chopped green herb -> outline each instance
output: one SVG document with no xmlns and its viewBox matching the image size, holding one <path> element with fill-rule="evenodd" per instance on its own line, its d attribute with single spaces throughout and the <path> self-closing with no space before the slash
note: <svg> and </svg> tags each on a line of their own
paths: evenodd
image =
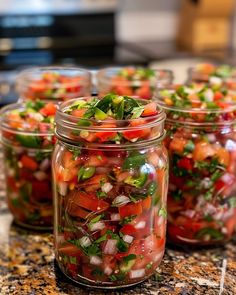
<svg viewBox="0 0 236 295">
<path fill-rule="evenodd" d="M 159 209 L 158 215 L 163 217 L 166 218 L 167 216 L 167 212 L 165 208 L 163 207 Z"/>
</svg>

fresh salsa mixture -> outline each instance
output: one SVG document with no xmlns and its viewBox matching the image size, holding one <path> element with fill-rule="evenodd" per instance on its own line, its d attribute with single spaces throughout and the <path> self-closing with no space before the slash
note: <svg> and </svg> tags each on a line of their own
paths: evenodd
<svg viewBox="0 0 236 295">
<path fill-rule="evenodd" d="M 211 84 L 212 85 L 221 85 L 223 84 L 227 86 L 227 88 L 231 89 L 236 90 L 236 67 L 224 64 L 222 65 L 216 65 L 208 63 L 203 63 L 197 65 L 193 68 L 190 71 L 190 80 L 194 82 L 207 82 Z"/>
<path fill-rule="evenodd" d="M 119 126 L 123 128 L 137 119 L 132 119 L 134 115 L 138 118 L 144 117 L 143 125 L 148 120 L 153 120 L 153 116 L 159 112 L 156 105 L 151 104 L 150 108 L 143 108 L 136 114 L 137 101 L 129 97 L 122 97 L 115 95 L 108 95 L 100 99 L 96 98 L 88 101 L 78 100 L 63 111 L 72 116 L 80 129 L 84 118 L 90 118 L 85 122 L 90 122 L 87 129 L 103 126 L 105 130 L 111 128 L 110 135 L 103 136 L 100 131 L 93 133 L 93 140 L 79 141 L 80 147 L 59 141 L 54 152 L 53 166 L 55 187 L 56 192 L 55 199 L 56 210 L 55 215 L 55 241 L 57 252 L 56 256 L 61 268 L 68 276 L 77 281 L 98 286 L 112 286 L 131 285 L 141 281 L 154 273 L 162 258 L 164 252 L 165 242 L 166 214 L 166 200 L 168 175 L 167 168 L 167 155 L 163 144 L 158 140 L 148 145 L 137 144 L 132 148 L 119 143 L 126 141 L 132 144 L 129 136 L 125 137 L 117 131 Z M 143 134 L 139 133 L 134 136 L 139 139 L 143 138 Z M 98 143 L 100 148 L 96 147 Z"/>
<path fill-rule="evenodd" d="M 70 119 L 74 121 L 76 118 L 76 128 L 73 128 L 71 132 L 64 136 L 68 137 L 73 140 L 88 143 L 110 143 L 118 145 L 144 141 L 157 138 L 163 133 L 163 127 L 157 124 L 159 117 L 163 117 L 163 113 L 157 107 L 156 102 L 148 102 L 131 98 L 133 97 L 114 95 L 116 94 L 108 94 L 101 99 L 93 97 L 83 99 L 75 100 L 71 106 L 65 110 L 66 114 L 70 115 Z"/>
<path fill-rule="evenodd" d="M 166 128 L 167 132 L 165 143 L 169 153 L 170 161 L 170 173 L 168 199 L 168 234 L 171 242 L 182 244 L 213 244 L 226 241 L 232 236 L 236 223 L 236 144 L 236 138 L 234 124 L 236 116 L 235 105 L 235 97 L 229 95 L 225 89 L 214 90 L 208 87 L 197 88 L 186 86 L 180 86 L 175 90 L 163 90 L 160 94 L 159 102 L 167 112 Z"/>
<path fill-rule="evenodd" d="M 27 80 L 26 73 L 22 72 L 22 76 L 19 76 L 19 91 L 23 100 L 48 100 L 63 101 L 81 96 L 90 95 L 90 76 L 86 77 L 78 74 L 76 75 L 68 75 L 55 71 L 42 71 L 41 73 L 37 73 L 37 77 L 32 78 L 33 74 L 29 72 L 30 78 Z"/>
<path fill-rule="evenodd" d="M 2 111 L 2 119 L 1 124 L 3 149 L 5 160 L 5 168 L 7 188 L 7 197 L 8 205 L 17 222 L 28 227 L 43 228 L 52 226 L 52 200 L 51 167 L 51 155 L 53 147 L 55 143 L 54 130 L 54 117 L 57 108 L 55 104 L 38 101 L 22 104 L 15 104 L 5 107 Z"/>
<path fill-rule="evenodd" d="M 110 92 L 120 95 L 136 96 L 143 99 L 151 99 L 157 86 L 170 84 L 172 80 L 172 76 L 171 72 L 163 70 L 153 70 L 148 68 L 144 68 L 126 67 L 127 68 L 115 69 L 105 69 L 98 72 L 98 86 L 99 94 L 104 94 Z M 110 76 L 109 71 L 113 72 Z"/>
</svg>

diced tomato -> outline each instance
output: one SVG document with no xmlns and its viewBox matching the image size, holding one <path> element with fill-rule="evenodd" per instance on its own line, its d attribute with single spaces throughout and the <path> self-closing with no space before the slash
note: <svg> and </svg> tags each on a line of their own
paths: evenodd
<svg viewBox="0 0 236 295">
<path fill-rule="evenodd" d="M 126 224 L 121 228 L 120 232 L 124 234 L 125 235 L 137 236 L 136 235 L 136 230 L 134 226 L 135 225 L 130 224 Z"/>
<path fill-rule="evenodd" d="M 86 163 L 87 166 L 95 167 L 102 166 L 106 165 L 108 161 L 107 157 L 104 154 L 104 153 L 97 151 L 95 156 L 94 154 L 89 155 L 87 160 Z"/>
<path fill-rule="evenodd" d="M 78 172 L 78 169 L 76 168 L 69 168 L 63 169 L 63 167 L 60 167 L 58 173 L 57 177 L 63 181 L 67 182 L 72 181 L 76 181 Z"/>
<path fill-rule="evenodd" d="M 151 86 L 142 85 L 144 86 L 142 86 L 136 90 L 135 95 L 136 95 L 141 98 L 144 99 L 151 99 L 152 95 L 152 93 L 150 87 Z"/>
<path fill-rule="evenodd" d="M 229 165 L 230 161 L 230 155 L 229 151 L 224 148 L 220 148 L 216 150 L 216 156 L 220 164 L 221 164 L 227 167 Z"/>
<path fill-rule="evenodd" d="M 55 104 L 53 103 L 47 103 L 40 111 L 41 114 L 45 116 L 51 116 L 55 115 L 57 109 Z"/>
<path fill-rule="evenodd" d="M 157 114 L 158 113 L 157 109 L 157 105 L 156 102 L 153 102 L 149 103 L 144 106 L 144 110 L 142 114 L 142 116 L 146 117 L 147 116 L 152 116 Z"/>
<path fill-rule="evenodd" d="M 125 205 L 121 207 L 119 207 L 119 213 L 122 219 L 123 218 L 124 218 L 128 216 L 135 215 L 140 215 L 142 212 L 142 207 L 141 202 L 137 202 L 139 203 L 134 203 Z"/>
<path fill-rule="evenodd" d="M 69 169 L 73 168 L 77 166 L 82 162 L 82 159 L 78 157 L 77 156 L 75 160 L 73 153 L 69 152 L 71 151 L 66 150 L 63 154 L 63 160 L 62 158 L 63 163 L 63 167 Z"/>
<path fill-rule="evenodd" d="M 83 264 L 82 267 L 83 277 L 87 278 L 91 280 L 94 280 L 95 279 L 93 275 L 92 274 L 93 268 L 91 267 L 87 264 Z"/>
<path fill-rule="evenodd" d="M 86 109 L 75 109 L 77 110 L 73 110 L 71 113 L 72 116 L 76 116 L 77 117 L 82 118 L 86 111 Z"/>
<path fill-rule="evenodd" d="M 81 218 L 86 220 L 88 216 L 90 213 L 90 212 L 85 210 L 80 207 L 75 205 L 73 207 L 73 203 L 71 203 L 68 207 L 67 209 L 68 213 L 72 216 Z"/>
<path fill-rule="evenodd" d="M 91 192 L 93 193 L 100 188 L 101 188 L 102 184 L 103 183 L 107 182 L 107 175 L 103 174 L 98 174 L 96 175 L 95 175 L 89 179 L 85 181 L 81 184 L 87 192 Z"/>
<path fill-rule="evenodd" d="M 64 246 L 63 246 L 58 249 L 59 252 L 65 255 L 79 258 L 80 257 L 82 253 L 80 249 L 74 245 L 72 244 L 68 244 Z"/>
<path fill-rule="evenodd" d="M 103 200 L 100 200 L 95 196 L 91 194 L 90 195 L 83 192 L 79 192 L 69 195 L 69 197 L 68 202 L 71 202 L 71 206 L 76 205 L 91 211 L 96 212 L 101 212 L 107 210 L 109 207 L 109 203 Z"/>
<path fill-rule="evenodd" d="M 218 101 L 216 101 L 217 106 L 221 108 L 221 109 L 225 109 L 229 108 L 230 104 L 226 102 Z"/>
<path fill-rule="evenodd" d="M 21 163 L 23 167 L 27 168 L 33 171 L 35 171 L 38 167 L 38 165 L 36 161 L 32 158 L 26 155 L 23 155 L 20 160 Z"/>
<path fill-rule="evenodd" d="M 115 258 L 119 261 L 123 260 L 123 258 L 127 256 L 127 253 L 117 253 L 115 256 Z"/>
<path fill-rule="evenodd" d="M 152 200 L 151 196 L 149 196 L 140 202 L 142 202 L 142 207 L 143 211 L 149 210 L 151 206 Z"/>
<path fill-rule="evenodd" d="M 219 100 L 223 99 L 224 95 L 221 93 L 223 92 L 217 91 L 214 93 L 214 100 Z"/>
<path fill-rule="evenodd" d="M 132 96 L 133 94 L 133 92 L 131 88 L 127 86 L 117 86 L 113 88 L 114 93 L 118 94 L 119 95 L 123 95 Z"/>
<path fill-rule="evenodd" d="M 222 189 L 226 187 L 227 184 L 220 179 L 218 179 L 215 183 L 215 190 L 218 192 L 222 190 Z"/>
<path fill-rule="evenodd" d="M 67 263 L 66 266 L 67 271 L 69 272 L 72 277 L 77 278 L 78 271 L 78 267 L 77 264 Z"/>
<path fill-rule="evenodd" d="M 191 159 L 185 157 L 185 158 L 180 159 L 177 164 L 178 167 L 181 168 L 188 170 L 192 170 L 193 168 L 193 164 L 191 160 Z"/>
<path fill-rule="evenodd" d="M 131 127 L 135 127 L 140 126 L 140 129 L 135 129 L 127 131 L 123 131 L 123 137 L 127 139 L 128 140 L 138 139 L 142 138 L 146 138 L 150 135 L 151 131 L 151 129 L 149 128 L 144 128 L 146 121 L 143 119 L 137 119 L 132 121 L 131 120 L 130 125 Z"/>
<path fill-rule="evenodd" d="M 36 200 L 40 202 L 43 201 L 47 201 L 52 199 L 51 186 L 48 180 L 44 180 L 46 181 L 33 181 L 32 184 L 32 199 Z"/>
<path fill-rule="evenodd" d="M 102 132 L 96 132 L 95 135 L 99 140 L 100 142 L 104 142 L 109 141 L 115 137 L 116 137 L 117 133 L 118 132 L 110 131 L 106 131 Z"/>
<path fill-rule="evenodd" d="M 216 154 L 216 150 L 213 148 L 211 144 L 207 144 L 209 143 L 202 141 L 204 142 L 200 142 L 195 145 L 195 148 L 193 152 L 193 159 L 196 161 L 202 161 L 209 157 L 211 157 L 215 155 Z"/>
<path fill-rule="evenodd" d="M 172 141 L 170 143 L 169 149 L 179 154 L 182 154 L 184 150 L 184 148 L 187 143 L 187 139 L 182 138 L 174 137 Z"/>
</svg>

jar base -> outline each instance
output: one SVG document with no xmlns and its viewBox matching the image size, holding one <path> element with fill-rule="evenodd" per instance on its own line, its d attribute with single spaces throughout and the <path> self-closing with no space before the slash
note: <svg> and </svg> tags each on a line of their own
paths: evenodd
<svg viewBox="0 0 236 295">
<path fill-rule="evenodd" d="M 84 287 L 92 288 L 100 290 L 102 289 L 109 290 L 114 290 L 126 288 L 132 287 L 140 284 L 145 281 L 153 275 L 153 274 L 150 275 L 141 280 L 141 281 L 129 284 L 125 284 L 120 286 L 109 286 L 104 283 L 100 282 L 101 284 L 101 286 L 93 285 L 92 282 L 87 281 L 87 283 L 85 278 L 82 279 L 86 281 L 85 282 L 79 281 L 76 280 L 67 275 L 66 273 L 57 261 L 55 258 L 55 260 L 56 264 L 63 275 L 71 281 L 78 285 L 80 285 Z"/>
<path fill-rule="evenodd" d="M 18 220 L 14 218 L 13 222 L 17 225 L 25 229 L 31 230 L 42 231 L 51 231 L 53 230 L 53 226 L 37 226 L 26 224 L 25 223 Z"/>
</svg>

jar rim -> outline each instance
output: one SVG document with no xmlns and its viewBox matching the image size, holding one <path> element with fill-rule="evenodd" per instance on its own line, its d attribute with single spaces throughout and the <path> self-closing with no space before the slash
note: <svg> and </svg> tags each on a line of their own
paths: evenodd
<svg viewBox="0 0 236 295">
<path fill-rule="evenodd" d="M 159 143 L 162 142 L 166 135 L 166 131 L 165 129 L 161 136 L 156 138 L 144 141 L 132 143 L 120 144 L 116 144 L 96 143 L 86 143 L 86 147 L 85 145 L 80 145 L 80 143 L 73 140 L 71 140 L 62 136 L 57 132 L 57 127 L 55 130 L 55 135 L 59 141 L 68 145 L 80 147 L 81 149 L 98 150 L 105 150 L 110 149 L 113 151 L 127 150 L 132 149 L 147 148 Z"/>
<path fill-rule="evenodd" d="M 129 80 L 119 81 L 118 85 L 124 86 L 131 85 L 136 82 L 140 82 L 141 83 L 145 81 L 145 82 L 156 83 L 167 80 L 168 83 L 172 83 L 173 79 L 173 73 L 171 70 L 165 69 L 152 69 L 155 73 L 155 75 L 149 79 L 145 79 L 143 80 L 139 79 Z M 132 68 L 136 69 L 139 67 L 133 66 L 129 66 L 125 67 L 108 67 L 98 70 L 96 74 L 98 84 L 99 83 L 106 84 L 110 84 L 110 81 L 113 76 L 120 70 L 127 68 Z M 157 73 L 161 73 L 161 72 L 165 73 L 165 75 L 162 79 L 162 77 L 157 77 Z M 109 71 L 113 73 L 109 76 Z"/>
<path fill-rule="evenodd" d="M 57 65 L 53 66 L 31 67 L 24 70 L 19 73 L 16 78 L 16 84 L 20 85 L 23 87 L 27 87 L 29 83 L 34 82 L 32 81 L 37 81 L 43 73 L 52 72 L 60 72 L 65 75 L 67 73 L 71 73 L 73 72 L 77 74 L 73 75 L 68 75 L 68 77 L 75 77 L 80 76 L 81 80 L 79 84 L 84 85 L 89 82 L 90 84 L 91 82 L 91 78 L 92 76 L 90 71 L 86 69 L 73 66 L 58 66 Z M 52 85 L 54 89 L 59 88 L 64 84 L 60 82 L 58 82 Z M 69 86 L 73 87 L 78 85 L 78 82 L 70 83 L 72 82 L 67 82 Z M 50 81 L 47 85 L 53 84 Z"/>
<path fill-rule="evenodd" d="M 72 103 L 79 100 L 84 100 L 90 98 L 99 98 L 99 96 L 84 96 L 86 97 L 81 97 L 69 100 L 61 103 L 57 111 L 56 118 L 56 124 L 58 115 L 62 115 L 64 119 L 84 119 L 90 122 L 97 122 L 101 123 L 105 121 L 101 120 L 89 119 L 86 118 L 73 116 L 64 112 L 71 104 Z M 155 125 L 164 121 L 166 117 L 166 115 L 162 108 L 160 108 L 158 114 L 152 116 L 134 119 L 119 120 L 115 120 L 115 123 L 116 122 L 120 123 L 128 121 L 131 122 L 136 122 L 142 120 L 151 120 L 156 119 L 155 121 L 151 121 L 151 123 L 155 123 L 154 126 Z M 117 131 L 125 130 L 130 129 L 134 130 L 136 129 L 140 129 L 140 126 L 129 126 L 125 127 L 102 127 L 102 130 Z M 150 103 L 150 101 L 149 100 L 141 99 L 135 99 L 142 102 L 146 104 Z M 94 131 L 96 131 L 100 129 L 99 127 L 95 126 L 91 127 L 89 126 L 89 128 L 94 129 Z M 109 123 L 114 123 L 114 121 L 114 120 L 107 120 L 104 122 Z M 88 126 L 79 126 L 79 128 L 83 129 L 87 129 L 88 127 Z M 145 125 L 145 127 L 152 127 L 154 125 L 149 125 Z"/>
<path fill-rule="evenodd" d="M 23 130 L 25 129 L 20 130 L 9 125 L 7 118 L 7 114 L 12 111 L 17 110 L 24 110 L 27 103 L 26 102 L 22 102 L 20 103 L 15 103 L 8 105 L 4 106 L 0 111 L 0 129 L 8 131 L 10 130 L 10 132 L 16 134 L 29 135 L 34 136 L 32 135 L 43 136 L 49 136 L 54 135 L 54 131 L 52 130 L 54 125 L 55 124 L 49 123 L 40 122 L 37 124 L 36 122 L 35 126 L 44 124 L 43 125 L 51 128 L 51 131 L 45 132 L 34 131 L 28 130 Z M 11 120 L 11 122 L 17 123 L 20 121 L 16 120 Z M 53 103 L 52 101 L 43 101 L 46 103 L 48 102 Z M 58 102 L 54 102 L 55 105 L 58 105 Z"/>
<path fill-rule="evenodd" d="M 57 110 L 55 119 L 57 134 L 64 138 L 68 138 L 62 134 L 66 129 L 77 132 L 85 130 L 91 132 L 115 132 L 134 131 L 139 130 L 145 126 L 145 128 L 150 128 L 155 127 L 160 125 L 164 125 L 164 121 L 166 117 L 165 113 L 161 108 L 158 114 L 148 117 L 126 120 L 105 120 L 107 121 L 93 119 L 89 119 L 81 117 L 74 116 L 70 114 L 64 113 L 74 102 L 88 99 L 99 98 L 99 97 L 88 96 L 69 100 L 64 102 L 60 104 L 58 110 Z M 95 123 L 99 125 L 84 126 L 78 125 L 79 119 L 86 120 L 91 123 Z M 125 123 L 137 122 L 141 120 L 145 121 L 145 125 L 128 126 L 124 126 L 124 122 Z M 161 127 L 159 135 L 157 132 L 156 138 L 161 137 L 164 132 Z M 138 101 L 142 101 L 145 105 L 146 104 L 151 102 L 143 99 L 138 99 Z M 103 123 L 107 124 L 112 123 L 111 127 L 102 125 Z M 122 144 L 113 143 L 112 146 L 116 145 L 120 147 Z M 114 122 L 118 123 L 118 127 L 114 126 Z M 145 139 L 139 142 L 143 142 L 147 141 Z M 134 143 L 137 144 L 137 142 Z"/>
</svg>

